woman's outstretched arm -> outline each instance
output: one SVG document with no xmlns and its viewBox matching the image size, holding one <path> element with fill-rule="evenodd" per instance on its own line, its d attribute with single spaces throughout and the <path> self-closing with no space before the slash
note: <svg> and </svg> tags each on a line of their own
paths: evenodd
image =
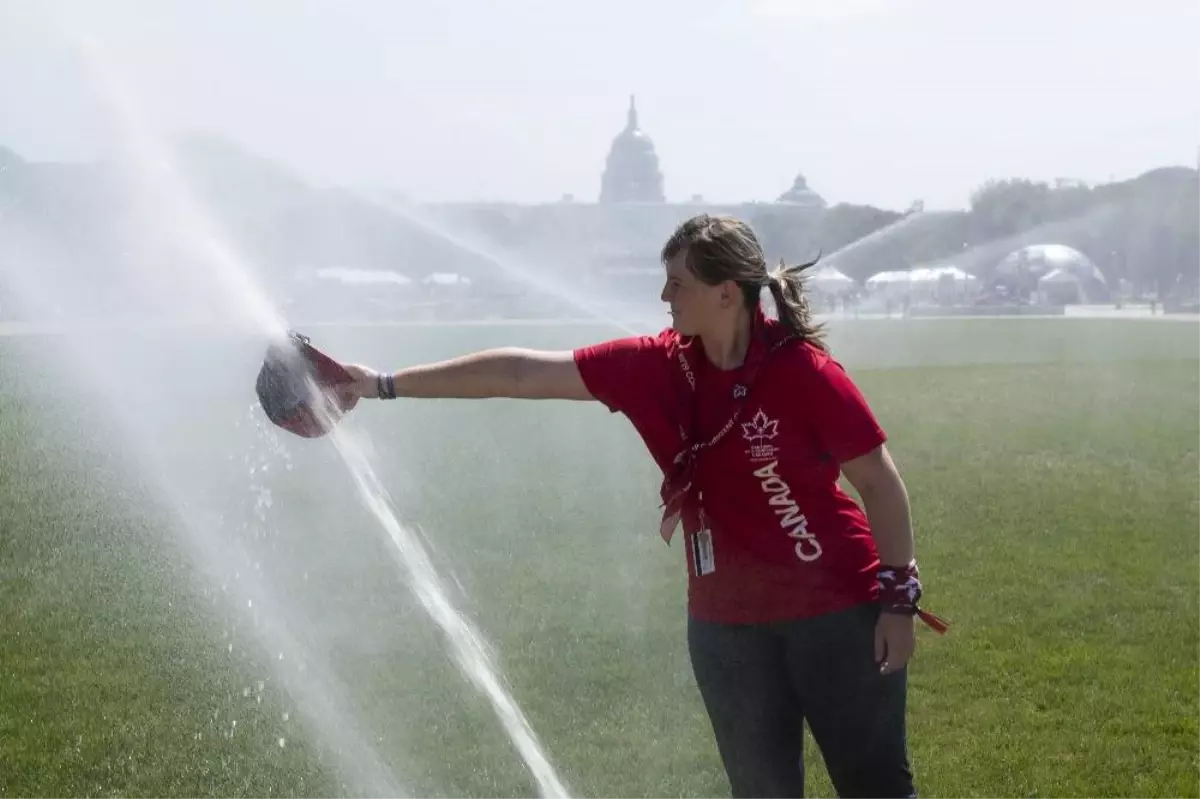
<svg viewBox="0 0 1200 799">
<path fill-rule="evenodd" d="M 481 399 L 492 398 L 586 400 L 594 399 L 584 383 L 572 351 L 550 351 L 515 348 L 497 348 L 477 352 L 438 362 L 405 368 L 395 372 L 381 373 L 362 365 L 349 365 L 345 367 L 354 379 L 354 392 L 360 399 L 387 396 L 393 385 L 396 397 Z"/>
</svg>

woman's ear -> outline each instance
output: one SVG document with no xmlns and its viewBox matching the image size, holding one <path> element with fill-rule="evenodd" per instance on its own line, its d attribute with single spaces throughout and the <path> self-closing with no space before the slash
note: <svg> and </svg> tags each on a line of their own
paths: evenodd
<svg viewBox="0 0 1200 799">
<path fill-rule="evenodd" d="M 741 287 L 734 281 L 730 280 L 722 281 L 721 288 L 720 304 L 722 308 L 728 308 L 741 303 Z"/>
</svg>

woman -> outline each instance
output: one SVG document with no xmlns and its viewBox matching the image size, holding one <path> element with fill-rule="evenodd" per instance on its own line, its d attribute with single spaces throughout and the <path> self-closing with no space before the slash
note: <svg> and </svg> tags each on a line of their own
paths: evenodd
<svg viewBox="0 0 1200 799">
<path fill-rule="evenodd" d="M 673 325 L 656 336 L 634 336 L 565 352 L 496 349 L 387 374 L 351 365 L 354 398 L 495 398 L 597 400 L 630 419 L 664 473 L 662 536 L 667 542 L 682 525 L 689 571 L 688 640 L 691 662 L 734 796 L 803 796 L 803 724 L 807 721 L 840 796 L 915 796 L 905 739 L 906 665 L 914 649 L 914 615 L 942 631 L 944 623 L 916 608 L 920 592 L 906 489 L 885 447 L 886 438 L 861 393 L 827 350 L 802 291 L 800 267 L 768 274 L 763 252 L 750 226 L 731 217 L 700 215 L 682 223 L 662 249 L 667 278 L 661 299 L 669 304 Z M 774 297 L 780 320 L 767 319 L 758 299 L 765 285 Z M 865 511 L 839 487 L 839 474 L 844 474 L 861 495 Z"/>
</svg>

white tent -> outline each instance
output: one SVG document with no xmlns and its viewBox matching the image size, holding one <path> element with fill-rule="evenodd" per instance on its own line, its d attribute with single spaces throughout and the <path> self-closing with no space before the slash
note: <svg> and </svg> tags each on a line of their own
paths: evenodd
<svg viewBox="0 0 1200 799">
<path fill-rule="evenodd" d="M 380 284 L 409 285 L 412 281 L 407 277 L 394 271 L 382 270 L 372 270 L 335 267 L 331 268 L 322 268 L 315 271 L 318 279 L 335 280 L 344 284 L 359 284 L 363 285 Z"/>
<path fill-rule="evenodd" d="M 866 281 L 869 288 L 881 291 L 888 297 L 904 297 L 908 301 L 918 304 L 932 302 L 947 304 L 964 301 L 979 287 L 979 281 L 974 276 L 952 265 L 931 267 L 918 267 L 910 270 L 880 272 Z"/>
<path fill-rule="evenodd" d="M 931 283 L 935 282 L 940 278 L 937 269 L 927 268 L 917 268 L 909 271 L 910 279 L 912 283 Z"/>
<path fill-rule="evenodd" d="M 832 266 L 825 266 L 814 271 L 806 277 L 806 284 L 823 292 L 835 293 L 847 290 L 853 286 L 855 281 L 851 278 Z"/>
<path fill-rule="evenodd" d="M 916 283 L 925 283 L 949 280 L 969 283 L 976 280 L 974 276 L 956 267 L 948 265 L 947 266 L 914 268 L 907 273 L 911 282 Z"/>
<path fill-rule="evenodd" d="M 1044 302 L 1057 303 L 1078 303 L 1083 301 L 1083 282 L 1078 274 L 1066 267 L 1053 269 L 1038 279 L 1037 292 Z"/>
<path fill-rule="evenodd" d="M 933 269 L 937 274 L 939 280 L 944 280 L 949 279 L 955 282 L 972 283 L 978 280 L 975 276 L 955 266 L 946 266 Z"/>
<path fill-rule="evenodd" d="M 867 279 L 866 283 L 871 286 L 884 286 L 896 284 L 907 284 L 911 282 L 912 278 L 911 272 L 907 271 L 884 271 L 876 274 Z"/>
<path fill-rule="evenodd" d="M 445 286 L 452 286 L 457 285 L 466 286 L 471 284 L 471 280 L 464 276 L 453 273 L 448 273 L 436 272 L 425 276 L 422 280 L 422 283 L 429 285 L 433 284 Z"/>
<path fill-rule="evenodd" d="M 1065 285 L 1070 284 L 1077 284 L 1081 281 L 1078 276 L 1067 269 L 1063 268 L 1056 268 L 1049 272 L 1039 279 L 1038 283 Z"/>
</svg>

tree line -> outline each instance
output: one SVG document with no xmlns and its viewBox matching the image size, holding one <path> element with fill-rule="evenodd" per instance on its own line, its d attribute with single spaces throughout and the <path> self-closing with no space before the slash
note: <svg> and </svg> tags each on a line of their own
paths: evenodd
<svg viewBox="0 0 1200 799">
<path fill-rule="evenodd" d="M 1095 262 L 1112 288 L 1127 280 L 1135 294 L 1195 296 L 1200 278 L 1200 183 L 1196 169 L 1165 166 L 1129 180 L 1093 185 L 1064 179 L 1049 183 L 1020 178 L 990 180 L 972 193 L 969 210 L 929 213 L 917 206 L 901 213 L 863 205 L 842 204 L 826 209 L 811 226 L 797 225 L 777 209 L 765 206 L 753 221 L 769 250 L 791 260 L 822 253 L 844 273 L 861 280 L 877 272 L 935 265 L 955 265 L 987 281 L 1003 256 L 1021 247 L 1036 244 L 1063 244 L 1079 250 Z"/>
<path fill-rule="evenodd" d="M 1095 261 L 1112 288 L 1127 280 L 1134 294 L 1195 297 L 1200 279 L 1200 182 L 1195 169 L 1165 166 L 1129 180 L 1093 185 L 1065 180 L 1048 183 L 1019 178 L 993 180 L 978 188 L 965 211 L 926 211 L 917 204 L 901 212 L 858 203 L 806 209 L 775 202 L 742 206 L 772 259 L 807 260 L 817 255 L 860 281 L 879 271 L 952 264 L 988 281 L 996 265 L 1011 251 L 1030 244 L 1064 244 L 1079 250 Z M 285 167 L 221 143 L 194 140 L 181 149 L 181 165 L 201 199 L 264 283 L 285 292 L 300 268 L 338 265 L 369 269 L 432 269 L 479 275 L 495 274 L 494 263 L 350 192 L 312 186 Z M 136 294 L 129 284 L 144 283 L 157 265 L 198 257 L 156 225 L 156 209 L 139 198 L 128 167 L 110 162 L 83 164 L 31 163 L 0 146 L 0 314 L 4 307 L 5 279 L 30 268 L 52 273 L 50 283 L 65 297 L 71 287 L 82 302 L 120 304 Z M 477 233 L 511 253 L 533 255 L 559 217 L 541 207 L 511 214 L 498 210 L 495 225 L 481 224 Z M 563 258 L 586 261 L 595 243 L 575 238 L 627 236 L 636 256 L 652 262 L 667 231 L 648 230 L 664 218 L 631 210 L 629 230 L 608 225 L 571 232 Z M 146 286 L 147 297 L 163 287 Z"/>
</svg>

